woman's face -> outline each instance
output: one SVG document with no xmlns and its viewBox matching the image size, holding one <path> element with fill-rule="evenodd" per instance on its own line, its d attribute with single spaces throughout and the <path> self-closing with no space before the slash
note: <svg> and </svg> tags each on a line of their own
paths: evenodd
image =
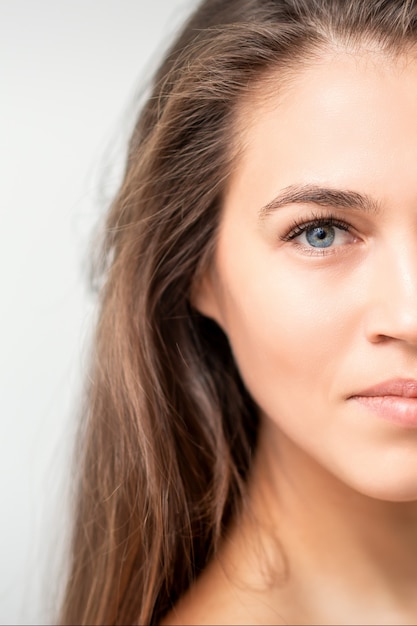
<svg viewBox="0 0 417 626">
<path fill-rule="evenodd" d="M 417 60 L 410 57 L 394 61 L 377 54 L 354 55 L 340 52 L 322 57 L 322 61 L 302 72 L 279 94 L 279 75 L 275 95 L 268 82 L 264 96 L 249 103 L 241 117 L 242 154 L 231 179 L 224 206 L 214 264 L 195 300 L 201 311 L 216 320 L 227 334 L 244 382 L 260 408 L 264 421 L 310 458 L 360 492 L 388 500 L 417 499 L 417 400 L 403 397 L 417 394 Z"/>
</svg>

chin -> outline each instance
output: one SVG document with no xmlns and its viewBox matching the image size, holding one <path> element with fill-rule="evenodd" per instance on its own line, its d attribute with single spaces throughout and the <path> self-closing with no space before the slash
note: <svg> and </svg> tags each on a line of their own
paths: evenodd
<svg viewBox="0 0 417 626">
<path fill-rule="evenodd" d="M 375 467 L 372 472 L 367 473 L 366 475 L 356 476 L 350 480 L 345 480 L 351 488 L 363 495 L 372 498 L 388 502 L 408 502 L 417 501 L 417 467 L 412 468 L 408 467 L 395 467 L 388 465 L 383 471 L 377 472 Z"/>
</svg>

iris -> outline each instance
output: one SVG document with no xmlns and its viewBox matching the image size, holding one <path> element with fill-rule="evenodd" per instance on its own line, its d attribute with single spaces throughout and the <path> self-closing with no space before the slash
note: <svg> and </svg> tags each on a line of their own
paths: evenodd
<svg viewBox="0 0 417 626">
<path fill-rule="evenodd" d="M 310 228 L 306 230 L 306 238 L 309 244 L 314 247 L 325 248 L 331 246 L 334 241 L 335 237 L 335 228 L 331 226 L 321 226 L 319 227 L 315 226 Z"/>
</svg>

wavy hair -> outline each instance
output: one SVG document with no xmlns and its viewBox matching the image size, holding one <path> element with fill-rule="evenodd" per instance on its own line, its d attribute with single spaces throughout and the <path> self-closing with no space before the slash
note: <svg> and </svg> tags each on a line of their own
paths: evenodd
<svg viewBox="0 0 417 626">
<path fill-rule="evenodd" d="M 213 556 L 226 530 L 244 502 L 246 481 L 256 445 L 259 420 L 256 407 L 243 386 L 225 335 L 215 323 L 199 314 L 192 306 L 192 293 L 212 259 L 226 185 L 239 153 L 238 110 L 269 73 L 277 84 L 317 53 L 338 46 L 356 49 L 369 43 L 393 55 L 416 44 L 417 10 L 416 0 L 204 0 L 188 21 L 154 77 L 152 91 L 139 116 L 130 144 L 124 178 L 107 216 L 100 268 L 100 307 L 76 457 L 76 496 L 68 582 L 59 620 L 60 624 L 106 624 L 157 623 L 187 589 Z"/>
</svg>

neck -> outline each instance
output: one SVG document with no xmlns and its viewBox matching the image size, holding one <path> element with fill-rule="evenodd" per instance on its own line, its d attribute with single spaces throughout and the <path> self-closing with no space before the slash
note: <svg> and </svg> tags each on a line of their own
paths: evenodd
<svg viewBox="0 0 417 626">
<path fill-rule="evenodd" d="M 248 511 L 245 516 L 246 522 L 230 536 L 241 537 L 243 542 L 239 548 L 239 540 L 233 542 L 236 554 L 243 554 L 241 547 L 250 545 L 247 538 L 260 537 L 260 542 L 246 561 L 246 571 L 240 560 L 234 571 L 245 572 L 250 585 L 259 590 L 264 580 L 266 593 L 272 593 L 268 603 L 275 601 L 279 607 L 296 607 L 295 621 L 330 623 L 366 623 L 368 614 L 369 623 L 417 623 L 417 602 L 415 598 L 415 582 L 417 578 L 417 502 L 385 502 L 359 493 L 341 481 L 293 445 L 266 419 L 263 425 L 249 489 Z M 231 553 L 227 562 L 234 563 Z M 278 584 L 271 586 L 274 577 Z"/>
</svg>

